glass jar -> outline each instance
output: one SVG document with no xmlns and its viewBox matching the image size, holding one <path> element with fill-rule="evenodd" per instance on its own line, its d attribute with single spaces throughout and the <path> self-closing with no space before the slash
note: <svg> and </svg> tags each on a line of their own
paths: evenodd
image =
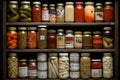
<svg viewBox="0 0 120 80">
<path fill-rule="evenodd" d="M 38 70 L 41 71 L 39 70 L 43 71 L 46 71 L 47 69 L 47 62 L 45 61 L 38 61 Z"/>
<path fill-rule="evenodd" d="M 31 13 L 32 13 L 30 2 L 31 1 L 21 1 L 21 4 L 19 12 L 20 17 L 20 21 L 23 22 L 31 22 L 32 21 L 32 17 Z"/>
<path fill-rule="evenodd" d="M 52 29 L 50 30 L 48 30 L 48 34 L 47 38 L 48 42 L 47 47 L 48 45 L 48 49 L 55 49 L 56 47 L 56 31 Z"/>
<path fill-rule="evenodd" d="M 63 31 L 65 30 L 62 29 L 58 29 L 57 40 L 57 45 L 56 43 L 57 47 L 58 48 L 65 48 L 65 36 Z"/>
<path fill-rule="evenodd" d="M 90 78 L 91 64 L 90 54 L 88 53 L 81 53 L 81 59 L 80 60 L 81 64 L 80 62 L 81 66 L 80 68 L 81 74 L 81 78 Z"/>
<path fill-rule="evenodd" d="M 72 2 L 66 2 L 65 9 L 65 21 L 68 22 L 74 22 L 74 5 L 73 7 L 74 3 Z"/>
<path fill-rule="evenodd" d="M 64 4 L 62 3 L 58 3 L 57 6 L 56 10 L 57 18 L 57 22 L 64 22 L 65 20 L 64 18 L 65 16 L 64 6 L 63 8 Z"/>
<path fill-rule="evenodd" d="M 113 34 L 112 27 L 104 27 L 103 36 L 103 48 L 105 48 L 109 49 L 113 48 L 113 44 L 114 46 L 113 41 Z"/>
<path fill-rule="evenodd" d="M 45 53 L 38 53 L 37 56 L 37 61 L 47 61 L 47 54 Z"/>
<path fill-rule="evenodd" d="M 16 27 L 9 27 L 7 33 L 7 48 L 12 49 L 13 49 L 17 48 L 18 44 L 17 43 L 18 34 L 16 30 Z"/>
<path fill-rule="evenodd" d="M 114 18 L 114 10 L 112 5 L 114 4 L 111 2 L 105 2 L 104 11 L 104 21 L 107 22 L 112 22 Z"/>
<path fill-rule="evenodd" d="M 38 28 L 34 27 L 28 27 L 27 40 L 27 44 L 28 48 L 33 49 L 35 49 L 37 46 L 37 36 L 36 29 Z"/>
<path fill-rule="evenodd" d="M 50 4 L 49 14 L 50 16 L 50 22 L 56 22 L 56 13 L 55 4 Z"/>
<path fill-rule="evenodd" d="M 82 47 L 82 32 L 81 31 L 77 31 L 73 34 L 75 34 L 74 39 L 74 45 L 76 49 L 81 49 Z"/>
<path fill-rule="evenodd" d="M 100 31 L 94 31 L 93 34 L 93 40 L 92 38 L 93 42 L 93 48 L 96 49 L 101 49 L 102 47 L 102 43 L 103 45 L 102 40 L 102 36 Z"/>
<path fill-rule="evenodd" d="M 70 78 L 75 79 L 79 79 L 80 75 L 80 72 L 78 71 L 79 72 L 75 71 L 71 71 L 70 74 Z"/>
<path fill-rule="evenodd" d="M 83 2 L 76 2 L 75 5 L 75 16 L 74 14 L 75 18 L 75 22 L 84 22 L 84 9 Z"/>
<path fill-rule="evenodd" d="M 68 53 L 59 53 L 59 77 L 60 79 L 64 79 L 69 78 L 69 60 Z"/>
<path fill-rule="evenodd" d="M 90 31 L 87 31 L 83 32 L 83 48 L 86 49 L 91 49 L 92 47 L 92 36 Z"/>
<path fill-rule="evenodd" d="M 113 76 L 113 62 L 112 53 L 104 53 L 103 56 L 102 60 L 103 66 L 103 77 L 106 78 L 112 78 Z"/>
<path fill-rule="evenodd" d="M 22 78 L 27 78 L 28 76 L 28 64 L 26 59 L 20 59 L 19 62 L 19 77 Z"/>
<path fill-rule="evenodd" d="M 31 59 L 29 60 L 28 71 L 28 77 L 31 79 L 36 79 L 37 77 L 37 64 L 35 59 Z"/>
<path fill-rule="evenodd" d="M 17 22 L 19 19 L 18 8 L 19 10 L 18 5 L 18 1 L 9 1 L 7 14 L 7 18 L 9 22 Z"/>
<path fill-rule="evenodd" d="M 35 1 L 33 2 L 32 11 L 32 21 L 35 22 L 41 22 L 41 5 L 40 7 L 41 3 L 39 1 Z"/>
<path fill-rule="evenodd" d="M 49 13 L 48 4 L 42 4 L 42 22 L 49 22 Z"/>
<path fill-rule="evenodd" d="M 65 47 L 68 48 L 74 48 L 74 38 L 73 31 L 71 30 L 66 30 L 65 43 Z"/>
<path fill-rule="evenodd" d="M 79 62 L 70 62 L 70 71 L 79 71 L 79 66 L 80 68 Z"/>
<path fill-rule="evenodd" d="M 38 79 L 46 79 L 47 77 L 47 71 L 38 71 Z"/>
<path fill-rule="evenodd" d="M 79 62 L 79 53 L 70 53 L 70 61 L 73 62 Z"/>
<path fill-rule="evenodd" d="M 8 77 L 11 78 L 17 78 L 18 76 L 18 58 L 16 53 L 9 53 L 8 62 Z"/>
<path fill-rule="evenodd" d="M 94 6 L 94 2 L 85 2 L 85 22 L 94 22 L 94 11 L 95 13 Z"/>
<path fill-rule="evenodd" d="M 39 49 L 43 48 L 47 48 L 47 26 L 45 25 L 38 25 L 38 36 L 37 34 L 38 38 L 38 48 L 41 48 Z"/>
<path fill-rule="evenodd" d="M 18 31 L 19 29 L 18 34 L 18 47 L 19 49 L 23 49 L 27 48 L 27 30 L 26 32 L 27 28 L 25 27 L 18 27 Z"/>
</svg>

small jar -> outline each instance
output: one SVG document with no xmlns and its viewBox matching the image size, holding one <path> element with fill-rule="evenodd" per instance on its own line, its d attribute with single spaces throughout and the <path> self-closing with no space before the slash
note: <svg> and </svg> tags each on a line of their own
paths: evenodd
<svg viewBox="0 0 120 80">
<path fill-rule="evenodd" d="M 42 22 L 49 22 L 49 13 L 48 4 L 42 4 Z"/>
<path fill-rule="evenodd" d="M 47 38 L 48 42 L 47 47 L 48 45 L 48 49 L 55 49 L 56 47 L 56 31 L 52 29 L 50 30 L 48 30 L 48 34 Z"/>
<path fill-rule="evenodd" d="M 79 62 L 79 53 L 70 53 L 70 61 L 73 62 Z"/>
<path fill-rule="evenodd" d="M 90 31 L 87 31 L 83 32 L 83 48 L 86 49 L 91 49 L 92 47 L 92 36 Z"/>
<path fill-rule="evenodd" d="M 41 3 L 39 1 L 35 1 L 33 2 L 32 11 L 32 21 L 35 22 L 41 22 L 41 5 L 40 7 Z"/>
<path fill-rule="evenodd" d="M 94 2 L 85 2 L 85 22 L 94 22 L 94 14 L 95 10 L 94 6 Z"/>
<path fill-rule="evenodd" d="M 19 20 L 19 16 L 18 11 L 19 10 L 18 5 L 18 1 L 9 1 L 7 13 L 7 18 L 9 22 L 17 22 Z"/>
<path fill-rule="evenodd" d="M 65 47 L 68 48 L 74 48 L 74 38 L 73 31 L 71 30 L 66 30 L 65 43 Z"/>
<path fill-rule="evenodd" d="M 50 22 L 56 22 L 56 13 L 55 4 L 50 4 L 49 14 L 50 16 Z"/>
<path fill-rule="evenodd" d="M 70 62 L 70 71 L 79 71 L 79 66 L 80 68 L 79 62 Z"/>
<path fill-rule="evenodd" d="M 42 70 L 43 71 L 47 70 L 47 62 L 45 61 L 38 61 L 38 70 Z"/>
<path fill-rule="evenodd" d="M 25 27 L 18 27 L 18 31 L 19 29 L 18 34 L 18 47 L 19 49 L 23 49 L 27 48 L 27 30 L 26 32 L 27 28 Z"/>
<path fill-rule="evenodd" d="M 18 34 L 16 30 L 16 27 L 9 27 L 7 33 L 7 48 L 12 49 L 13 49 L 17 48 L 18 44 L 18 39 L 17 41 L 18 37 Z"/>
<path fill-rule="evenodd" d="M 20 59 L 19 62 L 19 78 L 27 78 L 28 76 L 28 64 L 26 59 Z"/>
<path fill-rule="evenodd" d="M 75 71 L 71 71 L 70 74 L 70 78 L 75 79 L 79 79 L 80 75 L 80 72 L 78 71 L 79 72 Z"/>
<path fill-rule="evenodd" d="M 65 16 L 64 6 L 63 8 L 64 4 L 62 3 L 58 3 L 57 6 L 56 10 L 57 18 L 57 22 L 64 22 L 65 20 L 64 18 Z"/>
<path fill-rule="evenodd" d="M 113 48 L 113 44 L 114 46 L 113 41 L 113 34 L 112 27 L 104 27 L 103 36 L 103 48 L 109 49 Z"/>
<path fill-rule="evenodd" d="M 18 58 L 16 53 L 9 53 L 8 62 L 8 77 L 14 79 L 12 78 L 17 78 L 18 76 Z"/>
<path fill-rule="evenodd" d="M 102 43 L 103 45 L 102 40 L 102 36 L 100 31 L 94 31 L 93 34 L 93 40 L 92 38 L 93 42 L 93 48 L 96 49 L 101 49 L 102 47 Z"/>
<path fill-rule="evenodd" d="M 35 49 L 37 46 L 37 36 L 36 29 L 38 28 L 34 27 L 28 27 L 27 40 L 27 44 L 28 48 L 33 49 Z"/>
<path fill-rule="evenodd" d="M 47 61 L 47 54 L 45 53 L 38 53 L 37 56 L 37 61 Z"/>
<path fill-rule="evenodd" d="M 58 48 L 65 48 L 65 36 L 63 31 L 65 30 L 62 29 L 58 29 L 57 40 L 57 45 L 56 43 L 57 47 Z"/>
<path fill-rule="evenodd" d="M 103 56 L 102 60 L 103 66 L 103 77 L 106 78 L 112 78 L 113 76 L 113 60 L 112 53 L 104 53 Z"/>
<path fill-rule="evenodd" d="M 80 31 L 76 31 L 75 34 L 74 41 L 74 45 L 76 49 L 81 49 L 82 47 L 82 32 Z"/>
<path fill-rule="evenodd" d="M 47 71 L 38 71 L 38 79 L 47 79 Z"/>
<path fill-rule="evenodd" d="M 73 7 L 74 3 L 72 2 L 66 2 L 65 9 L 65 21 L 68 22 L 74 22 L 74 5 Z"/>
</svg>

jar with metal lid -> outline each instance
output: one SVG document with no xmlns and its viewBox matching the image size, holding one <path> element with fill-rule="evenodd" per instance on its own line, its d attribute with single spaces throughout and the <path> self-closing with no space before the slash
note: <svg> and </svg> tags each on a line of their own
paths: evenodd
<svg viewBox="0 0 120 80">
<path fill-rule="evenodd" d="M 91 65 L 91 69 L 92 67 L 91 72 L 91 77 L 94 79 L 98 79 L 102 77 L 102 64 L 101 59 L 92 59 L 91 62 L 92 60 Z"/>
<path fill-rule="evenodd" d="M 94 31 L 93 34 L 93 40 L 92 38 L 93 44 L 93 48 L 96 49 L 101 49 L 102 47 L 103 42 L 102 44 L 103 41 L 102 40 L 102 35 L 100 31 Z"/>
<path fill-rule="evenodd" d="M 33 49 L 35 49 L 37 46 L 37 31 L 36 33 L 37 27 L 28 27 L 27 40 L 27 44 L 28 48 Z"/>
<path fill-rule="evenodd" d="M 113 60 L 112 53 L 104 53 L 103 56 L 102 60 L 103 66 L 103 77 L 106 78 L 112 78 L 113 76 Z"/>
<path fill-rule="evenodd" d="M 58 3 L 57 6 L 56 10 L 57 18 L 57 22 L 64 22 L 65 20 L 64 18 L 65 16 L 64 6 L 63 8 L 64 4 L 62 3 Z"/>
<path fill-rule="evenodd" d="M 81 78 L 90 78 L 91 64 L 90 53 L 81 53 L 81 57 L 80 61 L 81 67 L 80 68 L 81 74 Z"/>
<path fill-rule="evenodd" d="M 94 12 L 95 14 L 94 2 L 85 2 L 85 22 L 94 22 Z"/>
<path fill-rule="evenodd" d="M 70 71 L 70 78 L 75 79 L 79 79 L 80 75 L 80 72 L 78 71 Z"/>
<path fill-rule="evenodd" d="M 22 78 L 27 78 L 28 76 L 28 64 L 26 59 L 20 59 L 19 62 L 19 77 Z"/>
<path fill-rule="evenodd" d="M 76 49 L 81 49 L 82 47 L 82 32 L 80 31 L 75 31 L 74 35 L 75 33 L 74 40 L 74 45 Z"/>
<path fill-rule="evenodd" d="M 11 78 L 17 78 L 18 76 L 18 58 L 16 53 L 9 53 L 8 62 L 8 77 Z"/>
<path fill-rule="evenodd" d="M 49 13 L 48 4 L 42 4 L 42 22 L 49 22 L 50 18 L 49 20 Z"/>
<path fill-rule="evenodd" d="M 65 48 L 65 38 L 64 31 L 65 30 L 61 29 L 56 30 L 58 31 L 57 38 L 57 45 L 56 43 L 57 47 L 58 48 Z"/>
<path fill-rule="evenodd" d="M 68 48 L 74 48 L 74 38 L 73 31 L 71 30 L 66 30 L 65 41 L 65 47 Z"/>
<path fill-rule="evenodd" d="M 32 21 L 35 22 L 41 22 L 41 2 L 37 1 L 35 1 L 33 2 L 32 11 Z"/>
<path fill-rule="evenodd" d="M 79 62 L 79 53 L 70 53 L 70 61 L 73 62 Z"/>
<path fill-rule="evenodd" d="M 18 27 L 18 31 L 19 29 L 18 34 L 18 47 L 19 49 L 23 49 L 27 48 L 27 30 L 26 32 L 27 28 L 25 27 Z"/>
<path fill-rule="evenodd" d="M 53 29 L 49 30 L 48 31 L 48 37 L 47 35 L 48 44 L 47 45 L 48 49 L 55 49 L 56 47 L 56 31 Z"/>
<path fill-rule="evenodd" d="M 38 61 L 38 70 L 45 71 L 47 70 L 47 62 L 45 61 Z"/>
<path fill-rule="evenodd" d="M 13 49 L 17 48 L 18 44 L 17 42 L 18 42 L 17 38 L 18 40 L 18 34 L 16 30 L 16 27 L 9 27 L 7 33 L 7 48 L 12 49 Z"/>
<path fill-rule="evenodd" d="M 83 48 L 86 49 L 91 49 L 92 47 L 92 36 L 90 31 L 87 31 L 83 32 Z"/>
<path fill-rule="evenodd" d="M 20 17 L 20 21 L 23 22 L 31 22 L 32 20 L 32 14 L 31 16 L 32 11 L 30 3 L 30 1 L 21 1 L 21 4 L 19 12 Z"/>
<path fill-rule="evenodd" d="M 19 20 L 19 16 L 18 9 L 19 11 L 18 5 L 18 1 L 9 1 L 8 5 L 7 18 L 9 22 L 17 22 Z"/>
<path fill-rule="evenodd" d="M 56 22 L 56 13 L 55 4 L 50 4 L 49 14 L 50 16 L 50 22 Z"/>
<path fill-rule="evenodd" d="M 68 53 L 59 53 L 59 77 L 60 79 L 64 79 L 69 78 L 69 62 Z"/>
<path fill-rule="evenodd" d="M 112 22 L 114 19 L 114 12 L 113 3 L 111 2 L 105 2 L 104 11 L 104 21 L 107 22 Z"/>
<path fill-rule="evenodd" d="M 113 48 L 113 44 L 114 46 L 113 41 L 113 32 L 112 27 L 104 27 L 103 36 L 103 48 L 107 48 L 108 49 Z"/>
<path fill-rule="evenodd" d="M 47 48 L 47 26 L 45 25 L 38 25 L 38 35 L 37 33 L 38 39 L 37 38 L 38 42 L 38 48 L 41 48 L 39 49 L 43 48 Z"/>
<path fill-rule="evenodd" d="M 38 53 L 37 56 L 37 61 L 47 61 L 47 54 L 45 53 Z"/>
<path fill-rule="evenodd" d="M 74 5 L 73 7 L 74 3 L 72 2 L 66 2 L 65 9 L 65 21 L 68 22 L 74 22 Z"/>
<path fill-rule="evenodd" d="M 47 77 L 47 71 L 38 71 L 38 79 L 46 79 Z"/>
</svg>

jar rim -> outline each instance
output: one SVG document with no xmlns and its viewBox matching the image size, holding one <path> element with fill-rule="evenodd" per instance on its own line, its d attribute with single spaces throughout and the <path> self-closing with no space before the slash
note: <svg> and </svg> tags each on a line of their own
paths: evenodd
<svg viewBox="0 0 120 80">
<path fill-rule="evenodd" d="M 21 59 L 18 61 L 22 62 L 27 61 L 27 59 Z"/>
<path fill-rule="evenodd" d="M 18 1 L 9 1 L 9 3 L 16 4 L 18 4 Z"/>
<path fill-rule="evenodd" d="M 111 5 L 113 3 L 111 2 L 105 2 L 105 5 Z"/>
<path fill-rule="evenodd" d="M 55 7 L 55 4 L 50 4 L 50 7 Z"/>
<path fill-rule="evenodd" d="M 59 53 L 59 56 L 68 56 L 68 53 Z"/>
<path fill-rule="evenodd" d="M 66 2 L 67 5 L 73 5 L 75 3 L 71 2 Z"/>
<path fill-rule="evenodd" d="M 61 3 L 58 3 L 57 6 L 63 6 L 65 4 Z"/>
<path fill-rule="evenodd" d="M 25 27 L 18 27 L 18 30 L 27 30 L 27 28 Z"/>
<path fill-rule="evenodd" d="M 85 5 L 94 5 L 94 2 L 85 2 Z"/>
<path fill-rule="evenodd" d="M 9 53 L 9 56 L 12 57 L 17 56 L 17 53 Z"/>
<path fill-rule="evenodd" d="M 74 4 L 81 4 L 82 6 L 83 2 L 77 2 Z"/>
<path fill-rule="evenodd" d="M 37 4 L 40 5 L 42 3 L 38 1 L 34 1 L 33 4 Z"/>
<path fill-rule="evenodd" d="M 16 27 L 9 27 L 8 30 L 16 30 Z"/>
<path fill-rule="evenodd" d="M 46 6 L 45 7 L 49 5 L 47 4 L 42 4 L 42 6 Z"/>
<path fill-rule="evenodd" d="M 21 4 L 30 4 L 30 1 L 21 1 Z"/>
<path fill-rule="evenodd" d="M 104 4 L 100 3 L 96 3 L 96 6 L 102 6 Z"/>
<path fill-rule="evenodd" d="M 49 32 L 47 33 L 53 33 L 57 32 L 53 29 L 51 29 L 47 31 Z"/>
<path fill-rule="evenodd" d="M 37 30 L 37 28 L 35 27 L 28 27 L 28 30 Z"/>
<path fill-rule="evenodd" d="M 38 28 L 46 28 L 48 26 L 46 25 L 38 25 Z"/>
<path fill-rule="evenodd" d="M 104 27 L 104 30 L 112 30 L 112 27 Z"/>
</svg>

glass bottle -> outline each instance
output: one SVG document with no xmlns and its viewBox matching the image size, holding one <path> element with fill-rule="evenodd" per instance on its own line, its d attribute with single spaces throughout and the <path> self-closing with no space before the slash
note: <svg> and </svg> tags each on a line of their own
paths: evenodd
<svg viewBox="0 0 120 80">
<path fill-rule="evenodd" d="M 48 4 L 42 4 L 42 22 L 49 22 L 49 13 Z"/>
<path fill-rule="evenodd" d="M 56 13 L 55 4 L 50 4 L 49 14 L 50 16 L 50 22 L 56 22 Z"/>
</svg>

